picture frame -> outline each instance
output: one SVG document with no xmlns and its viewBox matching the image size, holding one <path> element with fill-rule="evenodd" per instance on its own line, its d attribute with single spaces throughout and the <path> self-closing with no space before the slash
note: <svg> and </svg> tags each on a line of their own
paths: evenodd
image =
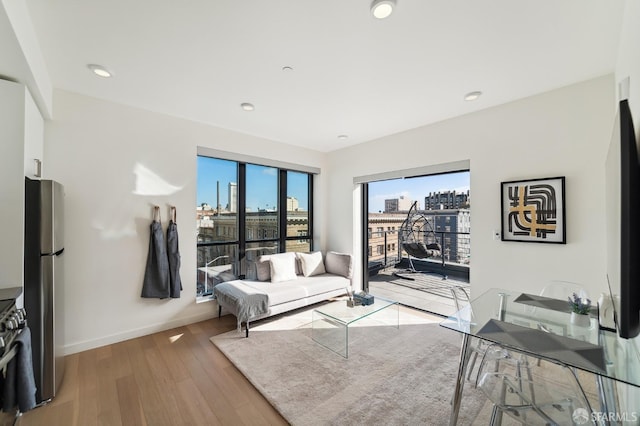
<svg viewBox="0 0 640 426">
<path fill-rule="evenodd" d="M 501 182 L 501 240 L 506 241 L 566 244 L 565 176 L 557 177 L 521 180 Z"/>
</svg>

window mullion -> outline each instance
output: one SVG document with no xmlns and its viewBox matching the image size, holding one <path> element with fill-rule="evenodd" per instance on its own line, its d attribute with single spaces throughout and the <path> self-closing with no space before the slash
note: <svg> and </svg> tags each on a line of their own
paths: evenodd
<svg viewBox="0 0 640 426">
<path fill-rule="evenodd" d="M 368 229 L 369 225 L 368 214 L 369 188 L 368 183 L 362 183 L 362 206 L 361 213 L 362 217 L 361 221 L 362 225 L 362 230 L 361 253 L 365 254 L 365 250 L 368 251 L 369 245 L 369 234 Z M 368 292 L 369 290 L 369 281 L 368 264 L 369 256 L 363 254 L 362 261 L 363 291 Z"/>
<path fill-rule="evenodd" d="M 246 163 L 238 163 L 238 242 L 239 240 L 238 249 L 238 271 L 241 271 L 241 266 L 245 256 L 246 248 Z"/>
<path fill-rule="evenodd" d="M 308 229 L 307 233 L 309 238 L 310 243 L 309 248 L 310 246 L 310 251 L 314 251 L 313 226 L 314 209 L 313 198 L 313 185 L 314 175 L 308 175 L 308 197 L 307 195 L 308 203 Z"/>
<path fill-rule="evenodd" d="M 278 226 L 279 248 L 280 252 L 286 251 L 287 223 L 288 216 L 287 205 L 287 171 L 282 169 L 279 170 L 278 191 Z"/>
</svg>

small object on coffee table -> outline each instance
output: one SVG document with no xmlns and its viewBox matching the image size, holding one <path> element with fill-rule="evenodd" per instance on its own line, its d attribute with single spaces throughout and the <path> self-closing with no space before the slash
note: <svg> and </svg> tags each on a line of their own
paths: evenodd
<svg viewBox="0 0 640 426">
<path fill-rule="evenodd" d="M 374 297 L 373 295 L 362 292 L 353 295 L 354 299 L 356 303 L 357 304 L 365 306 L 370 305 L 374 303 Z"/>
<path fill-rule="evenodd" d="M 350 307 L 354 307 L 355 305 L 354 299 L 353 296 L 353 291 L 348 287 L 347 286 L 346 290 L 348 298 L 347 301 L 347 306 Z"/>
</svg>

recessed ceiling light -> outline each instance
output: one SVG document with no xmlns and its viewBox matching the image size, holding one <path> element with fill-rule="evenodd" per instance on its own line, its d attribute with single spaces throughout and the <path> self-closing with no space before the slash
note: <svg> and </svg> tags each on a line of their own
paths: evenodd
<svg viewBox="0 0 640 426">
<path fill-rule="evenodd" d="M 382 19 L 386 18 L 392 14 L 395 4 L 395 0 L 374 0 L 371 6 L 371 12 L 376 19 Z"/>
<path fill-rule="evenodd" d="M 282 69 L 282 71 L 286 72 L 290 72 L 293 71 L 293 67 L 289 66 L 283 66 Z"/>
<path fill-rule="evenodd" d="M 255 108 L 253 104 L 245 102 L 246 103 L 241 103 L 241 108 L 245 111 L 253 111 Z"/>
<path fill-rule="evenodd" d="M 86 66 L 96 75 L 104 78 L 108 78 L 112 77 L 113 74 L 103 66 L 95 64 L 90 64 Z"/>
<path fill-rule="evenodd" d="M 338 139 L 343 140 L 344 140 L 348 139 L 348 135 L 344 134 L 340 134 L 342 135 L 338 135 Z"/>
<path fill-rule="evenodd" d="M 482 92 L 480 91 L 475 91 L 469 93 L 464 96 L 464 100 L 467 101 L 473 101 L 478 99 L 482 94 Z"/>
</svg>

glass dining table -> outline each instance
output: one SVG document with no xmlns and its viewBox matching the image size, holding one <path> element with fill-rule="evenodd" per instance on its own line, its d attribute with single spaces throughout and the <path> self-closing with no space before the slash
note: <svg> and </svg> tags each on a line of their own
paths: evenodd
<svg viewBox="0 0 640 426">
<path fill-rule="evenodd" d="M 462 333 L 463 338 L 449 424 L 456 426 L 470 353 L 470 342 L 472 338 L 478 338 L 539 358 L 546 359 L 595 374 L 600 402 L 600 413 L 608 413 L 601 416 L 608 425 L 611 418 L 621 418 L 621 410 L 639 410 L 633 415 L 640 415 L 640 401 L 636 407 L 621 407 L 616 390 L 616 382 L 640 389 L 640 344 L 636 339 L 621 339 L 614 331 L 601 329 L 598 323 L 597 310 L 591 314 L 589 326 L 579 326 L 571 324 L 569 302 L 512 290 L 490 289 L 441 323 L 443 327 Z M 639 389 L 631 389 L 632 395 L 638 395 Z"/>
</svg>

